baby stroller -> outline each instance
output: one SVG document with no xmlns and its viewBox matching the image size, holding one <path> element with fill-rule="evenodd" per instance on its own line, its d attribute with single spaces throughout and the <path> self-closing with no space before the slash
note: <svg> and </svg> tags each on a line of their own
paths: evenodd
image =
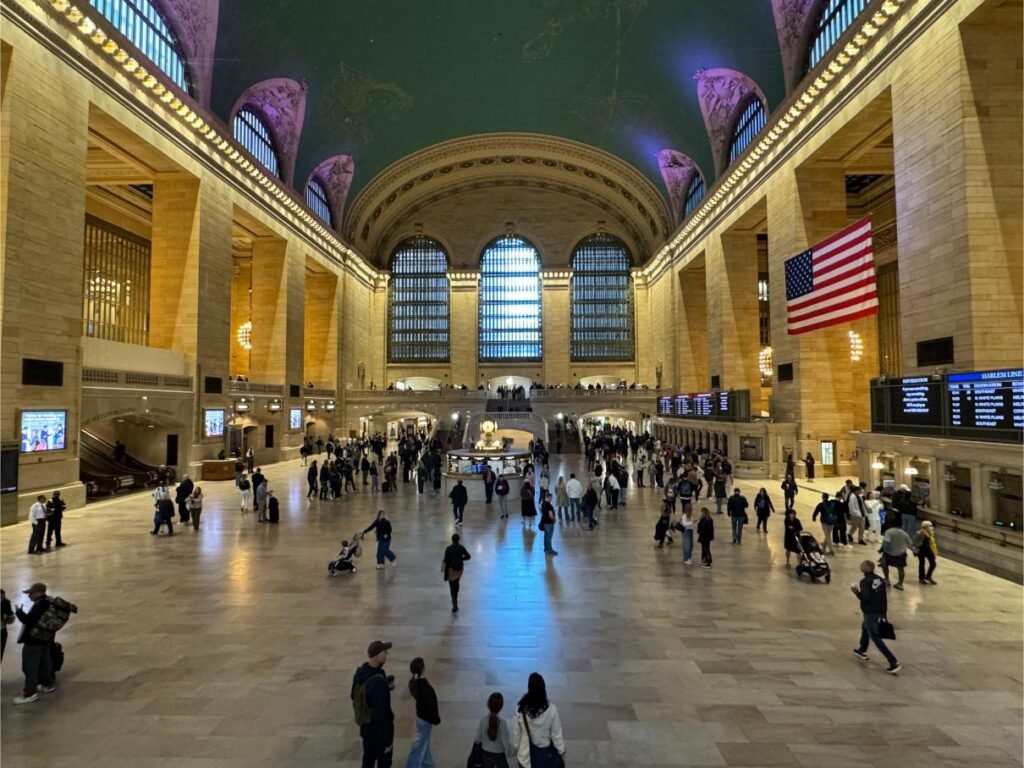
<svg viewBox="0 0 1024 768">
<path fill-rule="evenodd" d="M 353 558 L 361 556 L 362 552 L 361 547 L 362 533 L 358 533 L 353 535 L 351 542 L 345 541 L 342 542 L 342 548 L 335 560 L 329 562 L 327 567 L 330 577 L 346 572 L 356 573 L 355 565 L 351 562 Z"/>
<path fill-rule="evenodd" d="M 798 543 L 800 551 L 800 560 L 796 568 L 796 574 L 799 578 L 805 572 L 815 582 L 822 577 L 826 583 L 830 583 L 831 579 L 830 567 L 818 543 L 813 535 L 805 530 L 798 535 Z"/>
</svg>

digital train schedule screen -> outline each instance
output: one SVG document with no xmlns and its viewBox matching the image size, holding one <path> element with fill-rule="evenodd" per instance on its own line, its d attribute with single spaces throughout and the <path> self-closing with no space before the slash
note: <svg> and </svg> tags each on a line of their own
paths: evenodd
<svg viewBox="0 0 1024 768">
<path fill-rule="evenodd" d="M 952 430 L 1024 430 L 1024 369 L 1006 370 L 948 374 L 946 387 L 949 404 L 949 425 Z"/>
</svg>

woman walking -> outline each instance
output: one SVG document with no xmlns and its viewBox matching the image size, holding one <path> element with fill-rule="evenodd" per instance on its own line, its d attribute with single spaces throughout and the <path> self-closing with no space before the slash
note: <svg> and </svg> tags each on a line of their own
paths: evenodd
<svg viewBox="0 0 1024 768">
<path fill-rule="evenodd" d="M 560 476 L 555 487 L 555 505 L 557 510 L 557 514 L 559 522 L 565 522 L 564 517 L 568 515 L 569 505 L 569 499 L 564 476 Z"/>
<path fill-rule="evenodd" d="M 452 613 L 457 613 L 459 609 L 458 604 L 458 597 L 460 589 L 460 584 L 465 562 L 471 559 L 471 555 L 460 542 L 459 534 L 452 534 L 451 543 L 446 549 L 443 557 L 442 568 L 444 579 L 448 584 L 452 603 Z"/>
<path fill-rule="evenodd" d="M 404 768 L 437 768 L 430 749 L 430 739 L 433 727 L 439 725 L 441 721 L 439 714 L 438 699 L 434 689 L 423 675 L 425 671 L 425 664 L 423 658 L 415 657 L 410 664 L 411 678 L 408 685 L 408 689 L 416 704 L 415 733 Z"/>
<path fill-rule="evenodd" d="M 508 724 L 498 716 L 503 707 L 504 702 L 502 694 L 494 691 L 489 697 L 487 703 L 488 714 L 482 717 L 479 723 L 476 737 L 474 741 L 474 748 L 479 747 L 481 754 L 483 768 L 509 768 L 509 759 L 513 758 L 516 752 Z"/>
<path fill-rule="evenodd" d="M 701 567 L 709 570 L 712 566 L 712 562 L 711 543 L 714 539 L 714 522 L 711 516 L 710 510 L 706 507 L 701 507 L 701 516 L 697 524 L 697 537 L 701 547 Z"/>
<path fill-rule="evenodd" d="M 762 487 L 755 498 L 754 505 L 757 521 L 756 531 L 760 531 L 763 529 L 764 533 L 767 533 L 767 524 L 769 516 L 775 511 L 773 504 L 765 488 Z"/>
<path fill-rule="evenodd" d="M 203 502 L 203 495 L 201 487 L 196 486 L 186 501 L 186 505 L 188 509 L 194 531 L 199 531 Z"/>
<path fill-rule="evenodd" d="M 252 496 L 252 491 L 251 484 L 244 472 L 238 482 L 238 487 L 240 492 L 241 502 L 241 510 L 243 518 L 248 516 L 249 511 L 251 510 Z"/>
<path fill-rule="evenodd" d="M 789 508 L 785 510 L 784 527 L 784 546 L 786 553 L 786 567 L 790 567 L 791 556 L 795 553 L 799 559 L 801 550 L 799 542 L 799 535 L 802 530 L 802 525 L 800 521 L 797 517 L 794 509 Z"/>
<path fill-rule="evenodd" d="M 507 505 L 507 498 L 510 492 L 510 487 L 506 478 L 500 475 L 496 480 L 494 493 L 497 494 L 500 511 L 500 519 L 506 519 L 509 517 Z"/>
<path fill-rule="evenodd" d="M 393 530 L 390 521 L 386 519 L 385 510 L 378 510 L 375 520 L 362 532 L 365 534 L 372 530 L 375 531 L 377 546 L 376 558 L 377 562 L 376 568 L 382 571 L 385 567 L 384 562 L 385 558 L 394 564 L 396 558 L 395 554 L 390 550 L 391 540 Z"/>
<path fill-rule="evenodd" d="M 688 504 L 684 509 L 681 514 L 680 520 L 677 524 L 677 528 L 682 531 L 682 545 L 684 565 L 691 566 L 694 540 L 694 522 L 692 516 L 691 508 Z"/>
<path fill-rule="evenodd" d="M 931 577 L 936 567 L 936 558 L 938 550 L 933 523 L 926 520 L 921 523 L 915 539 L 915 544 L 919 568 L 919 581 L 923 584 L 935 585 L 938 583 Z M 924 565 L 928 562 L 927 573 Z"/>
<path fill-rule="evenodd" d="M 528 681 L 528 692 L 519 700 L 516 716 L 512 724 L 512 741 L 516 746 L 518 763 L 521 768 L 534 768 L 533 760 L 536 759 L 536 768 L 546 768 L 551 765 L 557 765 L 555 755 L 564 757 L 566 751 L 560 720 L 556 706 L 548 701 L 545 682 L 542 676 L 535 672 L 530 675 Z"/>
<path fill-rule="evenodd" d="M 318 483 L 319 471 L 317 461 L 313 460 L 307 472 L 307 480 L 308 486 L 307 499 L 315 497 L 318 492 L 317 481 Z"/>
<path fill-rule="evenodd" d="M 523 525 L 533 528 L 533 519 L 537 513 L 534 498 L 534 489 L 528 477 L 523 480 L 520 493 L 521 503 L 521 513 Z"/>
</svg>

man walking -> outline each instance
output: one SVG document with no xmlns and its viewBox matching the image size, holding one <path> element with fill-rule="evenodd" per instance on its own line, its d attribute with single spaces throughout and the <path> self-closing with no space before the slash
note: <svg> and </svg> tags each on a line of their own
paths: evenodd
<svg viewBox="0 0 1024 768">
<path fill-rule="evenodd" d="M 559 553 L 553 549 L 553 533 L 556 521 L 556 511 L 554 507 L 551 503 L 551 493 L 545 489 L 542 493 L 541 514 L 541 524 L 544 536 L 544 553 L 551 555 L 558 555 Z"/>
<path fill-rule="evenodd" d="M 443 557 L 442 568 L 444 579 L 448 583 L 452 605 L 452 613 L 457 613 L 459 609 L 458 600 L 461 578 L 464 571 L 464 562 L 471 560 L 471 555 L 461 543 L 459 534 L 452 534 L 451 543 L 446 549 Z"/>
<path fill-rule="evenodd" d="M 47 508 L 45 495 L 38 495 L 36 501 L 31 507 L 29 513 L 29 519 L 32 527 L 28 549 L 28 554 L 40 554 L 44 552 L 44 540 L 46 529 Z"/>
<path fill-rule="evenodd" d="M 390 549 L 392 531 L 392 525 L 386 518 L 384 510 L 379 510 L 375 519 L 363 532 L 365 534 L 372 530 L 375 531 L 377 546 L 377 570 L 383 570 L 385 567 L 384 562 L 385 558 L 394 564 L 396 557 Z"/>
<path fill-rule="evenodd" d="M 581 501 L 583 494 L 583 488 L 581 482 L 577 479 L 575 474 L 572 473 L 569 480 L 566 485 L 566 491 L 570 504 L 569 517 L 574 522 L 579 522 L 581 518 Z"/>
<path fill-rule="evenodd" d="M 492 503 L 493 494 L 497 476 L 489 464 L 486 464 L 483 476 L 483 480 L 485 492 L 485 503 L 489 504 Z"/>
<path fill-rule="evenodd" d="M 829 495 L 828 493 L 822 493 L 822 499 L 816 507 L 812 515 L 812 522 L 816 521 L 820 515 L 823 535 L 823 552 L 826 554 L 834 554 L 833 543 L 833 530 L 835 523 L 835 516 Z"/>
<path fill-rule="evenodd" d="M 23 626 L 17 642 L 23 645 L 22 663 L 25 680 L 23 695 L 14 699 L 14 703 L 19 705 L 34 702 L 39 698 L 39 693 L 53 693 L 55 689 L 55 672 L 53 666 L 53 646 L 56 631 L 66 622 L 70 614 L 77 611 L 77 606 L 58 599 L 58 603 L 68 610 L 61 616 L 51 614 L 51 599 L 47 595 L 47 586 L 42 583 L 36 583 L 23 592 L 32 602 L 31 608 L 26 613 L 19 604 L 15 613 Z"/>
<path fill-rule="evenodd" d="M 510 486 L 506 478 L 500 476 L 495 483 L 495 491 L 498 497 L 500 512 L 500 518 L 504 519 L 508 519 L 507 498 L 510 492 Z"/>
<path fill-rule="evenodd" d="M 854 487 L 848 498 L 848 505 L 850 526 L 848 534 L 851 545 L 855 539 L 859 545 L 866 545 L 865 536 L 865 525 L 867 510 L 860 487 Z"/>
<path fill-rule="evenodd" d="M 182 525 L 187 524 L 190 520 L 190 512 L 186 504 L 194 489 L 194 484 L 188 475 L 184 475 L 181 483 L 177 486 L 175 494 L 175 502 L 178 508 L 179 516 L 179 521 Z"/>
<path fill-rule="evenodd" d="M 731 519 L 732 535 L 732 540 L 733 544 L 740 545 L 742 540 L 742 531 L 744 524 L 748 521 L 747 509 L 749 505 L 747 500 L 742 494 L 739 488 L 735 488 L 732 497 L 729 498 L 727 504 L 727 513 Z"/>
<path fill-rule="evenodd" d="M 468 501 L 468 493 L 461 479 L 456 481 L 456 484 L 449 493 L 449 497 L 452 503 L 452 508 L 455 526 L 462 526 L 465 505 Z"/>
<path fill-rule="evenodd" d="M 859 568 L 864 575 L 859 585 L 851 585 L 851 591 L 859 600 L 863 616 L 860 643 L 853 653 L 862 660 L 868 660 L 867 652 L 869 640 L 876 646 L 889 663 L 887 672 L 894 675 L 899 673 L 901 666 L 895 657 L 885 644 L 880 634 L 879 622 L 887 617 L 887 606 L 886 582 L 875 574 L 875 564 L 869 560 L 864 560 Z"/>
<path fill-rule="evenodd" d="M 61 534 L 63 515 L 66 505 L 62 498 L 59 490 L 55 490 L 50 501 L 47 504 L 47 516 L 46 549 L 50 549 L 54 536 L 56 539 L 56 547 L 61 547 L 65 546 Z"/>
<path fill-rule="evenodd" d="M 390 698 L 390 683 L 383 668 L 393 643 L 376 640 L 368 646 L 368 660 L 355 671 L 351 691 L 351 696 L 356 722 L 359 726 L 363 749 L 362 768 L 391 768 L 393 758 L 394 718 Z"/>
</svg>

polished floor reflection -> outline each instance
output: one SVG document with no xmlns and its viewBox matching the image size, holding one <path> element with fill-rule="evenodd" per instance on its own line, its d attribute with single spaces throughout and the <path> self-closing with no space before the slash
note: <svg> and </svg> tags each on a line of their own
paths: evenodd
<svg viewBox="0 0 1024 768">
<path fill-rule="evenodd" d="M 396 765 L 403 765 L 412 729 L 413 705 L 404 687 L 409 659 L 422 655 L 440 698 L 442 725 L 434 731 L 434 754 L 441 768 L 463 766 L 488 693 L 502 690 L 509 710 L 534 670 L 542 672 L 562 715 L 571 766 L 900 766 L 1020 766 L 1022 754 L 1022 588 L 944 559 L 930 588 L 913 579 L 889 603 L 900 637 L 892 646 L 905 667 L 898 679 L 887 675 L 877 651 L 866 665 L 850 654 L 858 636 L 859 610 L 848 590 L 867 547 L 844 551 L 832 558 L 833 583 L 812 585 L 785 568 L 780 517 L 773 517 L 767 537 L 747 527 L 741 547 L 731 546 L 724 516 L 718 522 L 714 570 L 683 567 L 678 544 L 658 551 L 651 540 L 658 507 L 656 491 L 631 489 L 626 507 L 604 515 L 596 532 L 565 525 L 556 532 L 557 558 L 543 555 L 540 535 L 480 504 L 470 503 L 462 536 L 473 557 L 463 580 L 460 614 L 452 616 L 439 565 L 453 522 L 446 500 L 417 496 L 411 484 L 383 497 L 360 492 L 337 502 L 305 502 L 305 471 L 294 462 L 266 468 L 271 486 L 282 500 L 282 522 L 276 527 L 241 519 L 231 483 L 202 483 L 207 499 L 201 532 L 177 529 L 174 538 L 150 536 L 152 509 L 146 497 L 129 498 L 70 512 L 63 527 L 70 547 L 38 557 L 26 556 L 27 524 L 2 529 L 2 585 L 11 597 L 35 580 L 79 604 L 81 612 L 60 635 L 68 658 L 54 694 L 21 708 L 10 705 L 21 686 L 19 647 L 10 644 L 2 671 L 2 762 L 7 766 L 349 767 L 359 765 L 359 746 L 348 697 L 351 675 L 372 638 L 395 643 L 388 669 L 400 682 L 393 699 L 397 717 Z M 369 546 L 354 576 L 327 578 L 325 567 L 342 538 L 367 525 L 379 504 L 395 524 L 396 565 L 378 573 Z M 815 492 L 797 497 L 806 526 Z M 581 471 L 578 455 L 553 471 Z"/>
</svg>

